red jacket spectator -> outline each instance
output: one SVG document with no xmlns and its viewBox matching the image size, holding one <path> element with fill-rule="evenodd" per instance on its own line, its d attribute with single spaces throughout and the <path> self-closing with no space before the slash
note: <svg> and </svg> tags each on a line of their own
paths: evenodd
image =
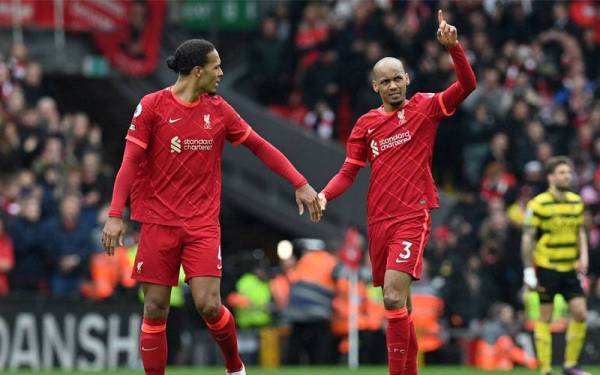
<svg viewBox="0 0 600 375">
<path fill-rule="evenodd" d="M 483 200 L 488 201 L 494 198 L 503 198 L 509 189 L 516 184 L 516 180 L 515 176 L 505 170 L 505 167 L 500 163 L 494 162 L 487 166 L 481 185 L 481 195 Z"/>
<path fill-rule="evenodd" d="M 4 223 L 0 218 L 0 296 L 7 295 L 9 291 L 8 272 L 13 268 L 14 264 L 14 255 L 12 242 L 5 231 Z"/>
</svg>

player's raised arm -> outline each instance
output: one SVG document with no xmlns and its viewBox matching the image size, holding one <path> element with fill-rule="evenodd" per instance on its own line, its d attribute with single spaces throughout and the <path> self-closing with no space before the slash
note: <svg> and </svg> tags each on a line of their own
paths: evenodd
<svg viewBox="0 0 600 375">
<path fill-rule="evenodd" d="M 443 12 L 439 9 L 438 14 L 439 26 L 437 32 L 437 38 L 440 43 L 446 47 L 451 55 L 454 65 L 455 72 L 457 77 L 457 81 L 445 90 L 442 94 L 442 100 L 447 114 L 453 113 L 456 108 L 476 87 L 476 78 L 473 70 L 469 63 L 464 51 L 458 40 L 456 27 L 449 24 L 444 20 Z"/>
</svg>

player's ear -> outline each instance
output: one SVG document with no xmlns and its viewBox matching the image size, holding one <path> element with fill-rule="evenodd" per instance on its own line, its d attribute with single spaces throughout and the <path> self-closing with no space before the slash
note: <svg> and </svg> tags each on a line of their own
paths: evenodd
<svg viewBox="0 0 600 375">
<path fill-rule="evenodd" d="M 194 70 L 194 73 L 197 78 L 200 78 L 203 71 L 203 67 L 201 66 L 195 66 L 193 70 Z"/>
<path fill-rule="evenodd" d="M 408 74 L 409 73 L 404 73 L 406 82 L 407 87 L 410 83 L 410 78 Z"/>
<path fill-rule="evenodd" d="M 378 83 L 374 80 L 372 80 L 372 88 L 374 92 L 379 93 L 378 87 Z"/>
</svg>

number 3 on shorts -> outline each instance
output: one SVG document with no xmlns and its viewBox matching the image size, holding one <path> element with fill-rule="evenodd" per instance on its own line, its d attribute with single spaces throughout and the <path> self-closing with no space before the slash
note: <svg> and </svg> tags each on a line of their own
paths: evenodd
<svg viewBox="0 0 600 375">
<path fill-rule="evenodd" d="M 410 258 L 411 254 L 410 248 L 412 247 L 413 243 L 412 243 L 408 241 L 402 241 L 402 245 L 404 246 L 404 252 L 399 253 L 399 257 L 403 259 L 407 259 Z"/>
</svg>

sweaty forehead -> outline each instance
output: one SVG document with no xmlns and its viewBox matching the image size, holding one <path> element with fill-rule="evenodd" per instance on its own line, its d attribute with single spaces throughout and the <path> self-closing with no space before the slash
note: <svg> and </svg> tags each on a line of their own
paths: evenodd
<svg viewBox="0 0 600 375">
<path fill-rule="evenodd" d="M 375 65 L 373 69 L 373 73 L 374 79 L 388 78 L 392 78 L 404 73 L 404 69 L 401 61 L 395 58 L 387 57 L 378 61 Z"/>
</svg>

